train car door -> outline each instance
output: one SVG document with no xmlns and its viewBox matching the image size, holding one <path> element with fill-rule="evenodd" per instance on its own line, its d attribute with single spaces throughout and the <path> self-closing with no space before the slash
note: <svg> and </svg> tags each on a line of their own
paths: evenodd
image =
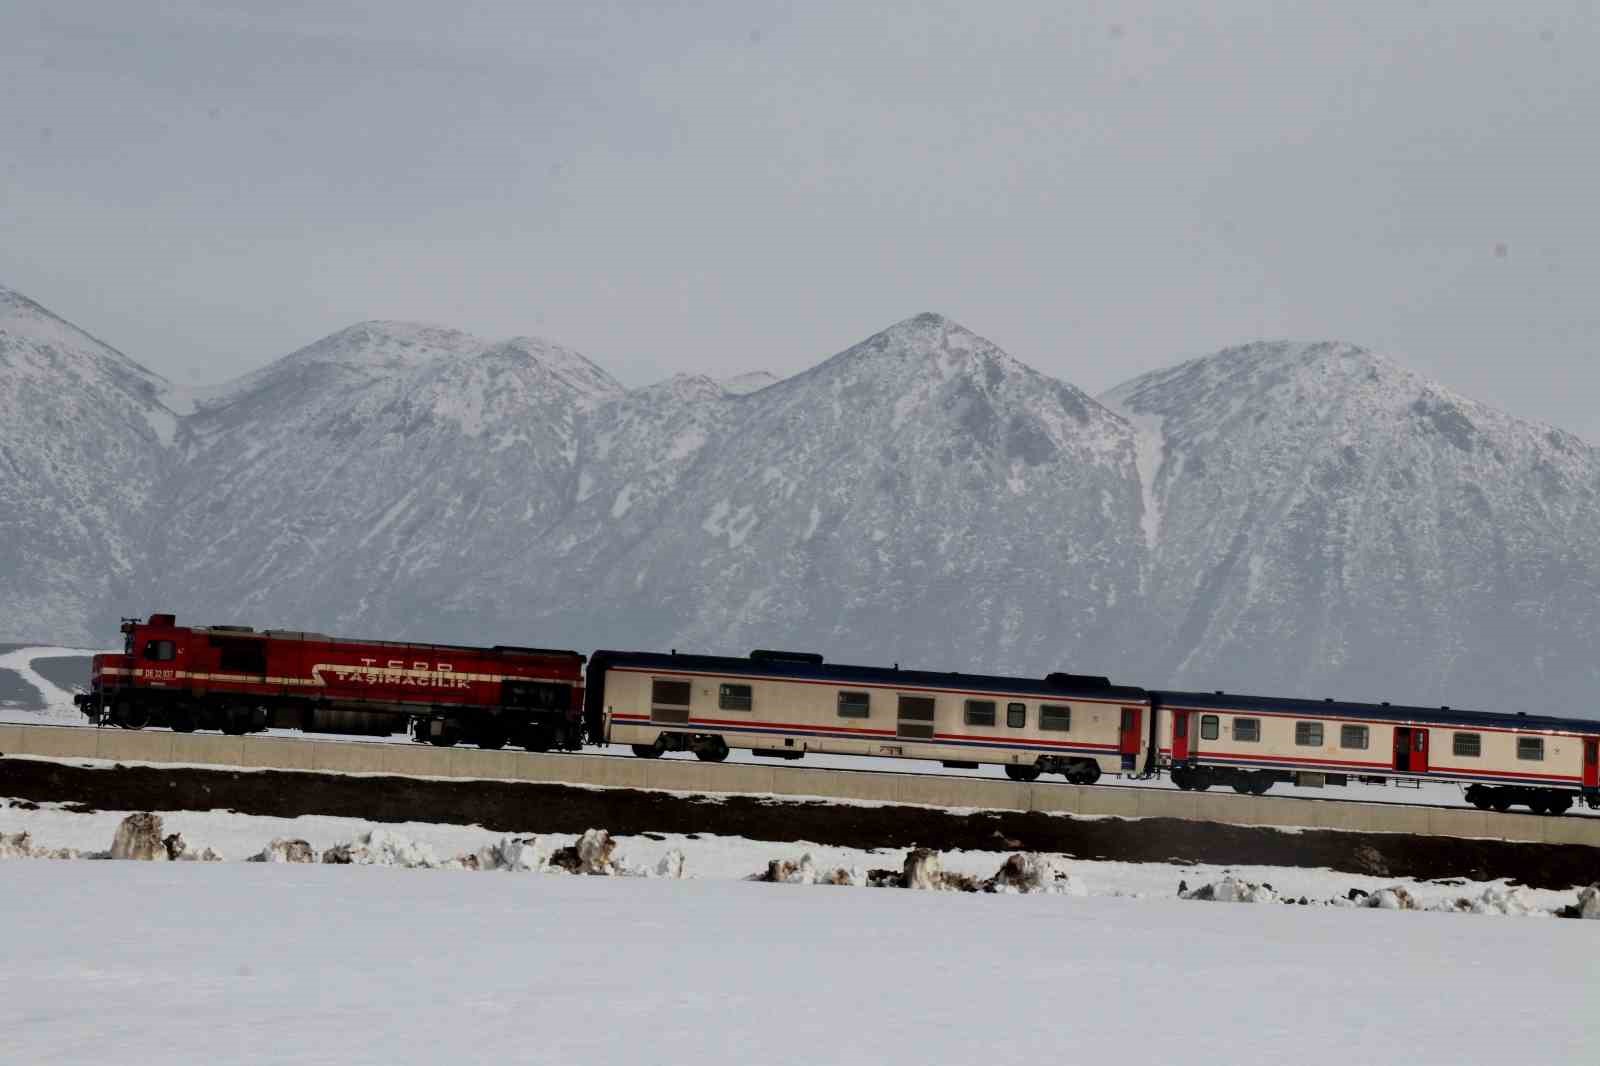
<svg viewBox="0 0 1600 1066">
<path fill-rule="evenodd" d="M 1119 751 L 1122 757 L 1123 770 L 1134 770 L 1140 752 L 1143 747 L 1142 709 L 1137 707 L 1122 707 L 1119 740 Z"/>
<path fill-rule="evenodd" d="M 1582 786 L 1586 789 L 1600 788 L 1600 738 L 1590 737 L 1584 740 L 1583 745 L 1584 755 L 1583 759 Z"/>
<path fill-rule="evenodd" d="M 1427 729 L 1411 727 L 1396 727 L 1394 731 L 1394 769 L 1401 772 L 1418 773 L 1427 773 L 1429 769 L 1429 733 Z"/>
<path fill-rule="evenodd" d="M 1171 759 L 1175 763 L 1187 760 L 1190 755 L 1190 732 L 1192 712 L 1185 710 L 1172 710 L 1172 744 Z"/>
</svg>

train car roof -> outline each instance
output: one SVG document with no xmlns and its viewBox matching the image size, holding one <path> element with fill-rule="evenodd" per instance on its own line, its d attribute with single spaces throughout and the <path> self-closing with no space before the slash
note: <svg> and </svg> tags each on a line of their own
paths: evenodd
<svg viewBox="0 0 1600 1066">
<path fill-rule="evenodd" d="M 1199 709 L 1229 711 L 1259 711 L 1265 713 L 1294 714 L 1310 718 L 1336 716 L 1400 722 L 1419 722 L 1431 725 L 1526 730 L 1540 730 L 1600 734 L 1600 720 L 1568 718 L 1531 714 L 1477 711 L 1446 706 L 1430 707 L 1344 701 L 1283 698 L 1230 693 L 1151 690 L 1151 695 L 1163 704 Z"/>
<path fill-rule="evenodd" d="M 1111 684 L 1107 679 L 1083 675 L 1053 674 L 1048 678 L 1003 676 L 915 670 L 831 663 L 823 661 L 820 656 L 778 653 L 757 653 L 766 657 L 742 657 L 607 650 L 593 653 L 589 668 L 603 670 L 612 666 L 632 666 L 663 670 L 712 673 L 731 676 L 778 677 L 814 681 L 957 690 L 1001 694 L 1017 694 L 1144 702 L 1148 696 L 1143 688 Z"/>
</svg>

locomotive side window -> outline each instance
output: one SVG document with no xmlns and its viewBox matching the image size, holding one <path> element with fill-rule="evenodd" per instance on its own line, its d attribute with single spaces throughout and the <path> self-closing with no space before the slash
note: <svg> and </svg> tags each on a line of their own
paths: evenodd
<svg viewBox="0 0 1600 1066">
<path fill-rule="evenodd" d="M 1481 756 L 1481 735 L 1476 733 L 1468 733 L 1458 732 L 1453 735 L 1453 755 L 1460 757 L 1476 758 Z"/>
<path fill-rule="evenodd" d="M 837 708 L 838 717 L 847 718 L 868 718 L 870 714 L 870 694 L 866 692 L 850 692 L 842 691 L 838 693 Z"/>
<path fill-rule="evenodd" d="M 1053 705 L 1044 704 L 1040 706 L 1039 728 L 1043 730 L 1056 731 L 1070 731 L 1071 725 L 1071 706 Z"/>
<path fill-rule="evenodd" d="M 1238 742 L 1260 742 L 1260 720 L 1252 718 L 1234 718 L 1233 723 L 1233 739 Z"/>
<path fill-rule="evenodd" d="M 691 685 L 689 681 L 653 679 L 652 686 L 652 704 L 679 707 L 688 707 L 691 702 Z"/>
<path fill-rule="evenodd" d="M 1026 728 L 1026 704 L 1013 702 L 1008 704 L 1007 711 L 1007 727 L 1012 728 Z"/>
<path fill-rule="evenodd" d="M 1319 747 L 1323 745 L 1324 733 L 1323 723 L 1317 722 L 1302 722 L 1296 722 L 1295 735 L 1295 742 L 1297 746 L 1306 746 Z"/>
<path fill-rule="evenodd" d="M 1201 719 L 1201 739 L 1206 740 L 1217 740 L 1220 732 L 1219 725 L 1219 717 L 1215 715 L 1204 715 Z"/>
<path fill-rule="evenodd" d="M 1361 725 L 1342 725 L 1341 730 L 1341 748 L 1365 750 L 1369 747 L 1369 727 Z"/>
<path fill-rule="evenodd" d="M 1517 743 L 1517 756 L 1519 760 L 1530 761 L 1542 761 L 1544 757 L 1544 739 L 1537 737 L 1519 737 Z"/>
<path fill-rule="evenodd" d="M 225 639 L 212 638 L 212 644 L 220 649 L 220 670 L 226 672 L 261 675 L 265 673 L 265 642 L 255 640 Z"/>
<path fill-rule="evenodd" d="M 996 724 L 996 705 L 994 701 L 982 701 L 968 700 L 965 704 L 965 724 L 971 726 L 984 726 L 991 727 Z"/>
<path fill-rule="evenodd" d="M 147 642 L 145 649 L 145 659 L 155 661 L 172 661 L 175 657 L 175 643 L 170 640 L 155 640 Z"/>
</svg>

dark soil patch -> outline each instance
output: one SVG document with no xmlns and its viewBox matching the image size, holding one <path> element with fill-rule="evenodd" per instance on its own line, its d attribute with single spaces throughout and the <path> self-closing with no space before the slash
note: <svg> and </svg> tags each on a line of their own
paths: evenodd
<svg viewBox="0 0 1600 1066">
<path fill-rule="evenodd" d="M 447 781 L 292 772 L 133 767 L 102 769 L 45 761 L 0 758 L 0 795 L 37 802 L 71 802 L 80 809 L 154 811 L 220 809 L 265 816 L 331 815 L 381 822 L 417 821 L 479 825 L 500 832 L 578 833 L 599 826 L 618 836 L 655 833 L 736 835 L 777 842 L 805 841 L 866 849 L 924 847 L 940 850 L 1033 850 L 1096 860 L 1322 867 L 1353 873 L 1425 880 L 1514 878 L 1532 887 L 1561 889 L 1600 881 L 1600 848 L 1321 830 L 1292 832 L 1170 819 L 1079 819 L 1062 815 L 997 811 L 959 814 L 910 806 L 861 806 L 740 796 L 695 797 L 644 791 L 511 782 Z"/>
</svg>

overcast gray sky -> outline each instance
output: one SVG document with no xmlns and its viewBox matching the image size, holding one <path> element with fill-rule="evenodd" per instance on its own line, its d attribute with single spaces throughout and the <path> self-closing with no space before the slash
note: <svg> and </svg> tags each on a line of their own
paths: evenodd
<svg viewBox="0 0 1600 1066">
<path fill-rule="evenodd" d="M 948 313 L 1029 363 L 1097 393 L 1137 372 L 1256 337 L 1339 338 L 1382 350 L 1472 396 L 1600 439 L 1600 268 L 1600 21 L 1591 2 L 1095 3 L 506 3 L 322 0 L 138 3 L 6 0 L 0 17 L 0 278 L 177 381 L 220 381 L 364 317 L 432 320 L 491 337 L 533 333 L 576 347 L 632 385 L 680 371 L 797 370 L 921 309 Z"/>
</svg>

